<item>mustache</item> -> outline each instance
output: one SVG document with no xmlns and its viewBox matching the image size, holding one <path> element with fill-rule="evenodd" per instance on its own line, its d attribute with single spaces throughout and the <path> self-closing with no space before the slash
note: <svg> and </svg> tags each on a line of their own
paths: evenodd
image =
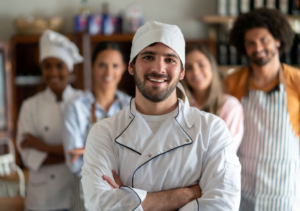
<svg viewBox="0 0 300 211">
<path fill-rule="evenodd" d="M 256 56 L 261 53 L 263 52 L 267 53 L 265 54 L 268 55 L 268 51 L 266 50 L 262 50 L 264 51 L 256 52 L 252 53 L 252 56 Z"/>
<path fill-rule="evenodd" d="M 145 77 L 146 80 L 148 77 L 152 77 L 166 80 L 171 80 L 171 77 L 169 75 L 165 74 L 161 74 L 154 72 L 146 74 L 145 74 L 144 78 Z"/>
</svg>

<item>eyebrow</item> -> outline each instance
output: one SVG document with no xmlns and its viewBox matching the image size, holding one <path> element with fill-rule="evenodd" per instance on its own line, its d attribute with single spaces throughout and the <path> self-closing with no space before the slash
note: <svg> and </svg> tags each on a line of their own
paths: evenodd
<svg viewBox="0 0 300 211">
<path fill-rule="evenodd" d="M 156 55 L 158 54 L 152 51 L 146 51 L 140 54 L 141 56 L 146 55 Z M 172 57 L 178 59 L 178 56 L 175 54 L 165 54 L 162 56 L 168 57 Z"/>
</svg>

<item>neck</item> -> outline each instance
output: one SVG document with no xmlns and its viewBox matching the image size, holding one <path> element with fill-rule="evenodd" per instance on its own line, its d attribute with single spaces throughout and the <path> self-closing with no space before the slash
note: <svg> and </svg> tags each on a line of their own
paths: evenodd
<svg viewBox="0 0 300 211">
<path fill-rule="evenodd" d="M 116 89 L 102 89 L 98 87 L 93 87 L 93 93 L 95 98 L 95 102 L 96 102 L 102 106 L 106 111 L 108 111 L 110 107 L 113 103 L 115 99 L 115 95 Z"/>
<path fill-rule="evenodd" d="M 207 90 L 193 90 L 193 95 L 196 101 L 199 105 L 200 106 L 202 106 L 204 104 L 207 97 Z"/>
<path fill-rule="evenodd" d="M 251 64 L 251 68 L 253 73 L 253 78 L 254 82 L 257 86 L 262 88 L 267 85 L 277 77 L 278 77 L 279 71 L 281 68 L 281 64 L 278 58 L 278 56 L 274 56 L 272 60 L 268 63 L 265 65 L 261 67 L 254 65 L 256 64 Z"/>
<path fill-rule="evenodd" d="M 60 90 L 53 90 L 50 88 L 53 93 L 54 93 L 56 97 L 56 101 L 58 102 L 64 100 L 62 99 L 63 97 L 63 93 L 67 86 L 65 86 L 64 89 Z"/>
<path fill-rule="evenodd" d="M 141 113 L 147 115 L 155 115 L 155 116 L 159 115 L 163 115 L 171 112 L 176 109 L 178 105 L 177 104 L 176 90 L 174 90 L 172 94 L 165 100 L 161 102 L 153 102 L 147 99 L 141 94 L 137 88 L 136 89 L 136 94 L 135 101 L 136 109 Z"/>
</svg>

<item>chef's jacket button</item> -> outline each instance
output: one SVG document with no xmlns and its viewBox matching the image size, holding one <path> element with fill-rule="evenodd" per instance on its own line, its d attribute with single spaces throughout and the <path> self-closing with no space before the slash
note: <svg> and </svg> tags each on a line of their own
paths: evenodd
<svg viewBox="0 0 300 211">
<path fill-rule="evenodd" d="M 129 116 L 129 119 L 133 118 L 131 117 L 133 116 Z"/>
<path fill-rule="evenodd" d="M 123 139 L 125 136 L 125 134 L 122 134 Z"/>
<path fill-rule="evenodd" d="M 149 159 L 152 155 L 150 154 L 148 154 Z"/>
<path fill-rule="evenodd" d="M 49 130 L 48 126 L 45 126 L 44 130 L 47 131 Z"/>
<path fill-rule="evenodd" d="M 190 140 L 188 139 L 186 139 L 186 142 L 190 142 Z"/>
<path fill-rule="evenodd" d="M 51 179 L 55 179 L 55 175 L 51 175 L 51 177 L 50 175 Z"/>
</svg>

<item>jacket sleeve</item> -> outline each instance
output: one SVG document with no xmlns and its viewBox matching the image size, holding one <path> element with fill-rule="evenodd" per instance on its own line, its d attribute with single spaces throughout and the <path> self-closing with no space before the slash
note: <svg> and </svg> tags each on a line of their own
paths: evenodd
<svg viewBox="0 0 300 211">
<path fill-rule="evenodd" d="M 219 120 L 211 124 L 213 125 L 209 128 L 208 145 L 204 158 L 202 174 L 199 184 L 202 191 L 202 197 L 189 203 L 180 209 L 180 211 L 215 211 L 219 210 L 228 211 L 239 211 L 241 188 L 241 165 L 232 145 L 233 142 L 230 134 L 224 122 Z"/>
<path fill-rule="evenodd" d="M 88 136 L 84 156 L 84 164 L 82 170 L 82 183 L 85 197 L 87 201 L 90 210 L 93 211 L 107 210 L 122 211 L 143 211 L 141 204 L 147 195 L 147 191 L 124 186 L 117 189 L 112 190 L 108 184 L 101 177 L 105 175 L 113 179 L 112 170 L 118 172 L 117 150 L 114 147 L 114 140 L 109 133 L 107 128 L 105 128 L 105 121 L 100 121 L 92 128 Z"/>
<path fill-rule="evenodd" d="M 79 173 L 81 170 L 82 165 L 83 167 L 83 156 L 78 157 L 74 163 L 71 163 L 71 158 L 72 158 L 70 154 L 68 154 L 68 151 L 78 148 L 83 148 L 85 145 L 85 134 L 82 134 L 80 127 L 80 123 L 74 103 L 71 103 L 66 107 L 65 112 L 64 118 L 63 139 L 63 144 L 65 152 L 66 163 L 70 170 L 74 173 Z"/>
<path fill-rule="evenodd" d="M 40 168 L 47 157 L 48 155 L 47 153 L 39 151 L 33 148 L 29 148 L 23 149 L 20 146 L 23 140 L 23 134 L 25 133 L 29 133 L 35 136 L 38 136 L 37 126 L 34 121 L 34 115 L 37 115 L 33 99 L 29 100 L 31 101 L 25 101 L 22 105 L 18 121 L 17 142 L 17 147 L 20 153 L 25 166 L 30 169 L 36 171 Z"/>
</svg>

